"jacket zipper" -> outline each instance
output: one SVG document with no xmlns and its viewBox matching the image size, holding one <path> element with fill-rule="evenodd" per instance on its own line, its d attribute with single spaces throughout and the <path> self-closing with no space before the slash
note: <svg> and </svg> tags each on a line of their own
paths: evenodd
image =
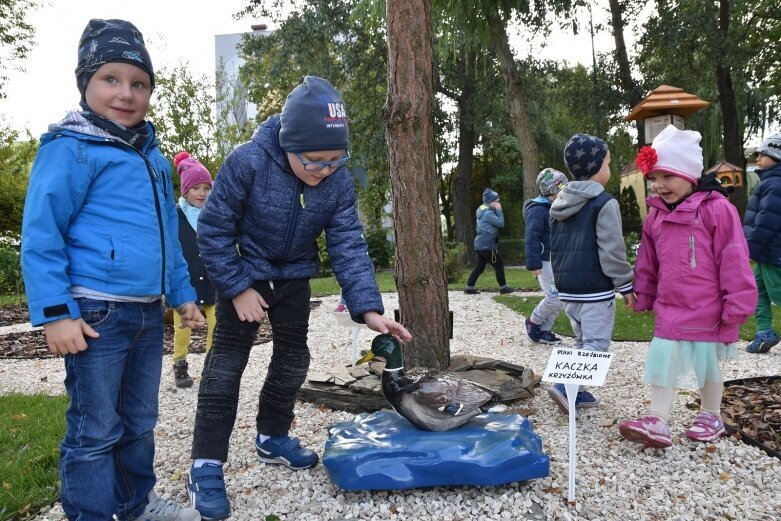
<svg viewBox="0 0 781 521">
<path fill-rule="evenodd" d="M 296 193 L 293 199 L 292 211 L 283 248 L 283 252 L 282 259 L 286 259 L 290 249 L 300 210 L 304 207 L 303 202 L 303 197 L 302 183 L 299 181 L 296 186 Z"/>
<path fill-rule="evenodd" d="M 131 146 L 129 147 L 133 150 L 144 160 L 150 180 L 151 185 L 154 198 L 156 212 L 161 246 L 161 295 L 165 295 L 165 269 L 166 259 L 165 240 L 161 206 L 158 193 L 156 189 L 156 182 L 158 175 L 150 163 L 147 157 L 135 148 Z M 161 179 L 162 186 L 165 194 L 165 186 L 165 182 Z"/>
<path fill-rule="evenodd" d="M 696 257 L 695 240 L 693 235 L 692 234 L 689 238 L 689 247 L 691 254 L 690 260 L 690 264 L 691 268 L 696 268 Z"/>
</svg>

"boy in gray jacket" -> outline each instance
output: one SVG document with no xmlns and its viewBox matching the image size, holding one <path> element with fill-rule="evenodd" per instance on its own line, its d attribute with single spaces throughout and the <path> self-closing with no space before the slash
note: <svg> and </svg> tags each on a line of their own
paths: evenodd
<svg viewBox="0 0 781 521">
<path fill-rule="evenodd" d="M 610 345 L 615 316 L 615 291 L 621 292 L 627 307 L 632 308 L 635 298 L 633 291 L 633 267 L 627 262 L 618 202 L 604 188 L 610 177 L 610 155 L 607 144 L 600 138 L 584 134 L 577 134 L 568 141 L 564 151 L 564 159 L 574 180 L 565 186 L 551 206 L 551 260 L 556 286 L 575 334 L 575 348 L 596 351 L 607 351 Z M 549 389 L 549 394 L 565 414 L 569 408 L 563 384 L 556 384 Z M 581 388 L 576 400 L 576 408 L 597 407 L 599 399 Z"/>
</svg>

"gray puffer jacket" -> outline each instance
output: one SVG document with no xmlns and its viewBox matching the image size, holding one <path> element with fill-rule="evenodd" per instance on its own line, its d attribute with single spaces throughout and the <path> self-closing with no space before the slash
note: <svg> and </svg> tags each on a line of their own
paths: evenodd
<svg viewBox="0 0 781 521">
<path fill-rule="evenodd" d="M 498 237 L 499 229 L 504 227 L 504 217 L 501 209 L 495 210 L 486 204 L 482 204 L 476 211 L 476 236 L 474 240 L 474 248 L 476 251 L 487 250 L 498 250 Z"/>
<path fill-rule="evenodd" d="M 219 172 L 198 223 L 198 244 L 209 276 L 221 298 L 232 298 L 250 287 L 255 281 L 310 278 L 316 274 L 320 263 L 316 240 L 325 229 L 329 257 L 351 314 L 355 317 L 369 311 L 385 312 L 374 275 L 374 270 L 357 213 L 355 191 L 351 174 L 343 166 L 313 187 L 306 185 L 296 177 L 278 140 L 280 125 L 279 115 L 274 115 L 261 124 L 250 141 L 239 146 L 232 152 Z"/>
</svg>

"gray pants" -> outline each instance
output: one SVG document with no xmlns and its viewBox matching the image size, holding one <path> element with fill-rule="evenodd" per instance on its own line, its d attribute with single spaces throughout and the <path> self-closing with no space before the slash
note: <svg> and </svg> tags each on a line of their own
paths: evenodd
<svg viewBox="0 0 781 521">
<path fill-rule="evenodd" d="M 549 261 L 542 261 L 542 273 L 536 277 L 544 294 L 544 298 L 535 308 L 531 316 L 531 321 L 535 324 L 539 325 L 542 331 L 551 331 L 556 318 L 564 308 L 564 304 L 559 299 L 559 295 L 555 285 L 551 262 Z"/>
<path fill-rule="evenodd" d="M 575 338 L 574 348 L 595 351 L 607 352 L 610 345 L 615 318 L 615 299 L 608 301 L 580 303 L 569 302 L 565 303 L 565 312 L 571 323 Z"/>
</svg>

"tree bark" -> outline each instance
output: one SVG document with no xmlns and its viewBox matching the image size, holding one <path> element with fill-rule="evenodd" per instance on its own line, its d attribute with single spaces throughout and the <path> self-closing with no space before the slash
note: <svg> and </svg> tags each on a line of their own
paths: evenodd
<svg viewBox="0 0 781 521">
<path fill-rule="evenodd" d="M 724 159 L 737 166 L 744 167 L 744 160 L 742 150 L 742 137 L 736 99 L 730 66 L 724 62 L 727 54 L 726 48 L 729 44 L 730 0 L 721 0 L 719 4 L 718 21 L 718 37 L 723 51 L 716 53 L 716 60 L 714 72 L 719 96 L 719 104 L 722 114 Z M 744 186 L 738 188 L 730 195 L 729 199 L 737 208 L 741 218 L 745 212 L 747 201 L 744 178 Z"/>
<path fill-rule="evenodd" d="M 444 270 L 444 257 L 438 200 L 439 181 L 436 177 L 433 116 L 434 98 L 432 29 L 430 0 L 386 0 L 388 54 L 388 98 L 384 109 L 394 211 L 394 223 L 397 241 L 396 258 L 396 275 L 399 298 L 400 320 L 411 332 L 413 339 L 405 345 L 405 365 L 441 369 L 449 366 L 449 326 L 447 285 Z"/>
<path fill-rule="evenodd" d="M 452 199 L 456 240 L 465 245 L 466 251 L 464 261 L 472 262 L 474 257 L 475 220 L 471 202 L 471 179 L 474 161 L 474 149 L 476 138 L 474 119 L 474 110 L 476 87 L 475 77 L 476 71 L 475 63 L 476 57 L 475 49 L 471 49 L 466 54 L 464 61 L 464 80 L 461 92 L 456 101 L 459 109 L 459 118 L 458 159 L 452 183 L 451 194 Z"/>
<path fill-rule="evenodd" d="M 638 104 L 642 99 L 638 86 L 631 74 L 631 68 L 624 38 L 624 29 L 625 25 L 623 17 L 623 10 L 620 0 L 609 0 L 612 30 L 615 44 L 615 57 L 618 67 L 618 77 L 628 105 L 629 110 Z M 642 121 L 637 121 L 638 143 L 638 147 L 645 145 L 644 126 Z"/>
<path fill-rule="evenodd" d="M 522 77 L 519 73 L 509 42 L 505 22 L 498 13 L 491 13 L 487 20 L 492 34 L 493 44 L 502 69 L 505 82 L 505 92 L 514 131 L 521 151 L 523 167 L 523 200 L 534 198 L 537 194 L 536 185 L 536 178 L 539 172 L 539 150 L 535 140 L 528 111 L 528 93 Z"/>
</svg>

